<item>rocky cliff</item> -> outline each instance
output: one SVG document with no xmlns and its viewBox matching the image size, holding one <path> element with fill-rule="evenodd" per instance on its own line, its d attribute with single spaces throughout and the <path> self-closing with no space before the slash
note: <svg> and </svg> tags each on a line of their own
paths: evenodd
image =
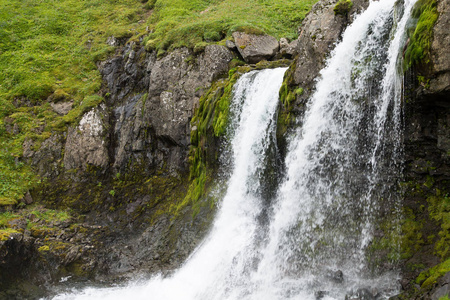
<svg viewBox="0 0 450 300">
<path fill-rule="evenodd" d="M 142 271 L 150 272 L 167 271 L 177 267 L 189 254 L 207 231 L 215 210 L 206 199 L 196 199 L 201 203 L 193 208 L 192 199 L 186 199 L 192 187 L 191 182 L 204 173 L 192 172 L 192 165 L 204 163 L 212 171 L 220 149 L 220 119 L 214 119 L 219 102 L 229 97 L 232 84 L 240 73 L 254 69 L 275 66 L 271 63 L 252 65 L 263 59 L 295 58 L 286 74 L 282 88 L 278 124 L 278 141 L 281 152 L 285 149 L 287 132 L 299 124 L 307 100 L 314 90 L 314 84 L 330 52 L 355 14 L 367 7 L 368 1 L 359 0 L 346 7 L 344 1 L 323 0 L 315 5 L 300 27 L 298 39 L 290 43 L 285 40 L 279 42 L 271 38 L 236 32 L 226 45 L 209 45 L 199 50 L 179 48 L 163 56 L 148 50 L 138 41 L 126 43 L 114 38 L 108 41 L 116 47 L 115 55 L 97 64 L 103 79 L 101 93 L 105 100 L 85 113 L 76 126 L 72 126 L 65 132 L 55 132 L 38 147 L 29 139 L 24 144 L 23 158 L 46 180 L 23 199 L 25 204 L 35 202 L 45 206 L 38 212 L 24 210 L 8 226 L 15 231 L 0 242 L 0 285 L 4 292 L 0 295 L 11 299 L 44 293 L 36 286 L 48 282 L 65 284 L 82 280 L 112 280 Z M 404 108 L 405 144 L 404 215 L 403 229 L 405 238 L 402 260 L 398 261 L 404 275 L 402 288 L 413 297 L 436 297 L 450 282 L 437 276 L 431 284 L 423 286 L 428 268 L 446 261 L 449 256 L 448 214 L 450 163 L 450 71 L 448 45 L 449 11 L 448 0 L 439 0 L 434 4 L 439 14 L 433 29 L 429 62 L 412 64 L 405 74 L 406 82 Z M 53 209 L 70 208 L 73 213 L 68 216 L 51 215 Z M 60 102 L 54 110 L 63 115 L 70 113 Z M 203 191 L 211 178 L 201 181 Z M 424 279 L 415 280 L 423 270 Z M 254 51 L 258 42 L 263 51 Z"/>
</svg>

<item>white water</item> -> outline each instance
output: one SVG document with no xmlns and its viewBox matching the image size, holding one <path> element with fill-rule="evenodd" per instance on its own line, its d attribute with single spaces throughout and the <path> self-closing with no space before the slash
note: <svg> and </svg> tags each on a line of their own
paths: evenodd
<svg viewBox="0 0 450 300">
<path fill-rule="evenodd" d="M 370 277 L 365 251 L 372 240 L 374 221 L 382 205 L 395 207 L 395 194 L 393 188 L 398 171 L 398 165 L 400 138 L 401 83 L 398 71 L 398 55 L 404 42 L 404 28 L 414 0 L 406 1 L 404 17 L 398 19 L 394 14 L 395 0 L 381 0 L 373 3 L 346 29 L 341 43 L 336 46 L 317 84 L 316 92 L 309 101 L 302 127 L 291 138 L 286 161 L 286 175 L 274 199 L 263 200 L 262 192 L 264 181 L 263 174 L 268 150 L 273 140 L 278 93 L 285 69 L 268 70 L 246 74 L 237 82 L 232 107 L 233 116 L 231 170 L 226 195 L 222 201 L 211 232 L 183 266 L 172 276 L 165 278 L 158 276 L 147 282 L 134 283 L 124 287 L 96 289 L 92 288 L 60 295 L 53 299 L 87 299 L 214 300 L 315 299 L 314 292 L 327 291 L 323 299 L 342 299 L 349 290 L 367 286 L 386 292 L 396 290 L 396 274 L 392 272 Z M 342 269 L 345 279 L 343 283 L 335 283 L 326 276 L 328 272 Z M 269 221 L 264 224 L 259 217 L 269 210 Z"/>
</svg>

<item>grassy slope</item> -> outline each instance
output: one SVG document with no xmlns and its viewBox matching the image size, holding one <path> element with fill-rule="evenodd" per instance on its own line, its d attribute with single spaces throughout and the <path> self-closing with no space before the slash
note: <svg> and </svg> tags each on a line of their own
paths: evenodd
<svg viewBox="0 0 450 300">
<path fill-rule="evenodd" d="M 141 3 L 136 0 L 92 0 L 88 1 L 70 0 L 44 0 L 40 1 L 28 0 L 17 1 L 0 0 L 0 76 L 0 204 L 14 204 L 30 188 L 39 182 L 30 167 L 18 161 L 22 154 L 22 146 L 25 139 L 30 138 L 36 142 L 34 147 L 39 148 L 39 142 L 49 137 L 53 131 L 65 130 L 65 125 L 75 121 L 82 112 L 102 101 L 101 97 L 96 95 L 101 85 L 101 78 L 94 61 L 106 57 L 113 49 L 105 43 L 108 36 L 131 36 L 139 26 L 140 15 L 144 12 Z M 74 109 L 64 117 L 56 115 L 46 100 L 50 95 L 54 101 L 74 101 Z"/>
<path fill-rule="evenodd" d="M 152 0 L 148 2 L 135 0 L 43 0 L 39 1 L 29 0 L 14 1 L 10 0 L 0 0 L 0 87 L 0 206 L 17 203 L 24 193 L 40 182 L 32 169 L 20 161 L 24 141 L 28 138 L 34 141 L 35 151 L 39 148 L 40 142 L 51 136 L 52 132 L 65 130 L 67 125 L 73 123 L 89 108 L 98 104 L 103 100 L 98 93 L 101 86 L 101 77 L 94 63 L 112 54 L 114 49 L 106 44 L 107 38 L 111 36 L 135 39 L 142 36 L 149 47 L 159 50 L 161 54 L 170 49 L 183 46 L 193 48 L 197 45 L 223 40 L 229 36 L 233 30 L 239 29 L 260 33 L 265 32 L 279 38 L 283 36 L 295 38 L 298 25 L 316 0 L 192 0 Z M 73 110 L 67 116 L 59 116 L 51 109 L 49 101 L 74 101 Z"/>
</svg>

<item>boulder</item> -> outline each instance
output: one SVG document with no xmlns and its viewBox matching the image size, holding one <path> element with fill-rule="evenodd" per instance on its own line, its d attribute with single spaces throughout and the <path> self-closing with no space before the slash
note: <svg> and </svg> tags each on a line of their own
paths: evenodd
<svg viewBox="0 0 450 300">
<path fill-rule="evenodd" d="M 232 50 L 236 49 L 236 45 L 233 41 L 229 40 L 227 40 L 226 43 L 226 47 L 231 50 Z"/>
<path fill-rule="evenodd" d="M 103 168 L 106 168 L 108 164 L 108 152 L 104 138 L 104 127 L 103 122 L 99 108 L 95 108 L 85 114 L 80 121 L 79 126 L 69 128 L 65 148 L 64 163 L 65 169 L 81 169 L 86 170 L 87 166 L 91 165 Z"/>
<path fill-rule="evenodd" d="M 268 35 L 259 35 L 249 34 L 242 32 L 234 32 L 232 36 L 233 36 L 236 45 L 239 52 L 247 63 L 256 63 L 262 60 L 268 60 L 272 58 L 278 52 L 279 48 L 279 44 L 276 38 Z"/>
<path fill-rule="evenodd" d="M 343 283 L 344 279 L 344 276 L 342 271 L 340 270 L 334 271 L 330 270 L 329 269 L 325 275 L 326 278 L 335 283 L 339 283 L 337 284 Z"/>
</svg>

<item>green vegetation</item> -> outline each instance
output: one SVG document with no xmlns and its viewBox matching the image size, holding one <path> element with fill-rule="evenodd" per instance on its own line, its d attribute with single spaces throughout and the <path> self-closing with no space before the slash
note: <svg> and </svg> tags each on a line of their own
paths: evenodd
<svg viewBox="0 0 450 300">
<path fill-rule="evenodd" d="M 349 12 L 353 6 L 353 2 L 350 0 L 340 0 L 335 6 L 333 10 L 336 16 L 337 15 L 347 16 Z"/>
<path fill-rule="evenodd" d="M 279 95 L 282 106 L 277 119 L 277 137 L 280 141 L 284 139 L 283 137 L 288 129 L 290 123 L 293 119 L 292 113 L 293 105 L 297 98 L 297 96 L 303 95 L 304 89 L 296 85 L 294 79 L 294 75 L 296 68 L 295 61 L 285 73 L 282 85 L 280 89 Z"/>
<path fill-rule="evenodd" d="M 416 283 L 421 285 L 421 288 L 429 288 L 433 286 L 441 276 L 445 275 L 448 272 L 450 272 L 450 259 L 447 260 L 427 270 L 422 272 L 416 279 Z"/>
<path fill-rule="evenodd" d="M 435 246 L 435 251 L 437 255 L 443 259 L 450 258 L 450 198 L 447 194 L 443 195 L 440 190 L 436 190 L 435 195 L 429 196 L 427 199 L 429 206 L 430 217 L 437 221 L 440 226 L 441 231 L 438 233 L 440 238 L 437 242 Z"/>
<path fill-rule="evenodd" d="M 38 150 L 41 142 L 51 136 L 52 132 L 65 130 L 67 124 L 77 121 L 82 113 L 104 101 L 98 94 L 101 84 L 101 77 L 94 62 L 109 56 L 114 48 L 106 44 L 107 37 L 128 38 L 145 28 L 141 21 L 145 16 L 146 11 L 138 0 L 124 0 L 108 1 L 96 0 L 88 1 L 66 0 L 60 1 L 48 0 L 36 1 L 28 0 L 18 1 L 0 0 L 0 77 L 0 206 L 17 204 L 27 190 L 37 185 L 40 181 L 33 173 L 30 167 L 20 161 L 24 141 L 28 139 L 33 141 L 33 150 Z M 65 116 L 58 116 L 51 107 L 49 102 L 73 102 L 73 110 Z"/>
<path fill-rule="evenodd" d="M 173 0 L 158 0 L 155 4 L 153 0 L 151 6 L 154 6 L 154 11 L 148 22 L 152 33 L 145 39 L 147 49 L 156 49 L 161 55 L 165 51 L 184 46 L 193 48 L 202 43 L 221 41 L 235 31 L 244 31 L 249 33 L 260 34 L 267 33 L 278 38 L 283 37 L 294 38 L 298 37 L 296 31 L 301 22 L 316 0 L 305 0 L 301 1 L 293 0 L 227 0 L 223 1 L 213 0 L 195 0 L 191 1 Z"/>
<path fill-rule="evenodd" d="M 72 217 L 68 211 L 61 211 L 46 209 L 40 206 L 31 206 L 13 213 L 9 212 L 0 213 L 0 240 L 6 240 L 13 233 L 23 233 L 24 229 L 18 224 L 23 223 L 26 227 L 26 229 L 30 230 L 32 235 L 36 237 L 44 237 L 46 232 L 52 231 L 51 226 L 71 219 Z"/>
<path fill-rule="evenodd" d="M 222 136 L 226 133 L 226 126 L 228 122 L 229 107 L 232 95 L 233 86 L 239 77 L 244 73 L 251 69 L 247 67 L 238 67 L 230 70 L 228 79 L 216 81 L 206 93 L 201 98 L 199 102 L 199 107 L 196 111 L 191 123 L 192 127 L 197 129 L 191 131 L 191 146 L 189 158 L 190 168 L 190 177 L 191 183 L 186 196 L 182 203 L 180 203 L 178 210 L 191 203 L 196 203 L 204 193 L 207 184 L 210 180 L 210 163 L 216 160 L 218 153 L 207 153 L 207 148 L 209 144 L 213 143 L 213 139 L 217 137 Z"/>
<path fill-rule="evenodd" d="M 178 206 L 176 212 L 189 204 L 194 204 L 194 214 L 198 207 L 198 201 L 205 193 L 209 182 L 210 184 L 212 171 L 216 166 L 219 153 L 209 150 L 209 145 L 215 144 L 217 139 L 225 135 L 229 119 L 229 108 L 232 97 L 233 87 L 239 77 L 248 72 L 254 70 L 259 70 L 268 68 L 287 67 L 291 61 L 287 60 L 281 60 L 272 62 L 262 61 L 254 66 L 242 66 L 242 62 L 234 60 L 230 62 L 230 66 L 237 66 L 230 70 L 227 79 L 221 79 L 213 83 L 211 87 L 201 98 L 199 102 L 199 107 L 195 112 L 193 119 L 191 121 L 192 128 L 191 135 L 191 147 L 189 156 L 190 170 L 190 179 L 191 183 L 185 198 Z"/>
<path fill-rule="evenodd" d="M 266 33 L 279 37 L 295 38 L 297 28 L 310 8 L 317 0 L 296 1 L 240 0 L 196 0 L 192 1 L 170 0 L 121 0 L 109 1 L 43 0 L 38 2 L 30 0 L 16 1 L 0 0 L 0 116 L 0 206 L 17 204 L 26 192 L 39 184 L 40 180 L 22 159 L 23 146 L 25 141 L 32 145 L 32 151 L 39 150 L 42 142 L 57 132 L 64 132 L 68 125 L 76 123 L 83 113 L 104 101 L 100 93 L 101 77 L 95 63 L 113 54 L 114 48 L 105 42 L 113 36 L 123 42 L 144 40 L 147 50 L 156 49 L 159 55 L 178 47 L 186 46 L 200 53 L 208 43 L 222 43 L 234 31 L 239 30 L 257 34 Z M 59 102 L 70 102 L 73 109 L 65 116 L 58 115 L 49 104 Z M 224 116 L 217 118 L 216 131 L 223 127 Z"/>
<path fill-rule="evenodd" d="M 437 4 L 436 0 L 419 0 L 415 5 L 413 10 L 412 17 L 417 19 L 417 24 L 409 32 L 410 41 L 405 54 L 405 67 L 408 68 L 414 65 L 427 65 L 430 61 L 430 50 L 433 36 L 432 31 L 435 23 L 438 17 Z"/>
</svg>

